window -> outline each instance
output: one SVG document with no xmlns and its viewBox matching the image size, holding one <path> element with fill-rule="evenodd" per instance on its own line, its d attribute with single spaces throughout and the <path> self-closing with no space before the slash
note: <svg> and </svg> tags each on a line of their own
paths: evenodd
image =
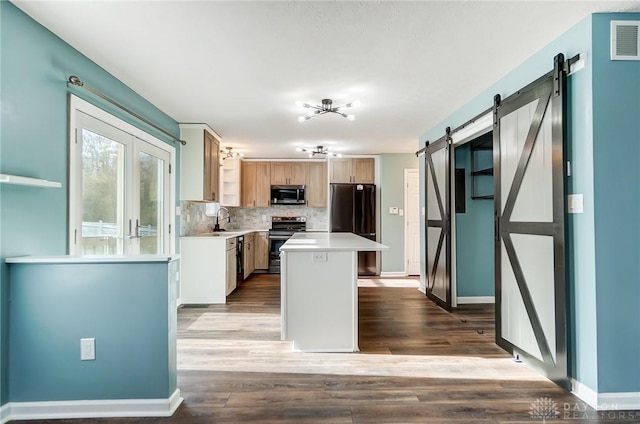
<svg viewBox="0 0 640 424">
<path fill-rule="evenodd" d="M 175 160 L 175 149 L 163 142 L 75 96 L 71 96 L 70 177 L 70 223 L 69 227 L 70 253 L 83 255 L 166 254 L 175 252 L 175 243 L 171 236 L 171 225 L 174 220 L 173 210 L 175 182 L 169 168 Z"/>
</svg>

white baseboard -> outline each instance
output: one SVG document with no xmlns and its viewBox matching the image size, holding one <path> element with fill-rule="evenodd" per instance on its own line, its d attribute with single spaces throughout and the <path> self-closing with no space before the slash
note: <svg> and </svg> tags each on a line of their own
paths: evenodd
<svg viewBox="0 0 640 424">
<path fill-rule="evenodd" d="M 576 380 L 572 379 L 573 388 L 572 393 L 582 400 L 597 411 L 635 411 L 640 410 L 640 392 L 605 393 L 599 393 Z"/>
<path fill-rule="evenodd" d="M 621 393 L 598 393 L 598 404 L 596 408 L 598 410 L 617 411 L 615 410 L 626 411 L 635 411 L 640 410 L 640 392 L 625 392 Z M 636 416 L 637 419 L 640 416 Z"/>
<path fill-rule="evenodd" d="M 571 379 L 573 389 L 572 393 L 583 401 L 590 406 L 594 408 L 598 403 L 598 393 L 589 387 L 574 379 Z"/>
<path fill-rule="evenodd" d="M 390 277 L 395 277 L 393 278 L 401 277 L 405 277 L 407 276 L 405 272 L 401 271 L 399 272 L 381 272 L 380 275 L 381 278 Z"/>
<path fill-rule="evenodd" d="M 470 296 L 468 297 L 457 297 L 457 304 L 480 304 L 495 303 L 495 297 L 493 296 Z"/>
<path fill-rule="evenodd" d="M 0 408 L 0 424 L 4 424 L 9 421 L 10 417 L 10 404 L 8 403 L 4 405 L 3 404 Z"/>
<path fill-rule="evenodd" d="M 8 415 L 3 419 L 2 423 L 13 420 L 58 419 L 87 418 L 139 417 L 168 417 L 172 415 L 184 399 L 180 396 L 180 390 L 176 389 L 168 399 L 136 399 L 102 400 L 62 401 L 27 402 L 10 402 L 2 407 L 7 409 Z"/>
</svg>

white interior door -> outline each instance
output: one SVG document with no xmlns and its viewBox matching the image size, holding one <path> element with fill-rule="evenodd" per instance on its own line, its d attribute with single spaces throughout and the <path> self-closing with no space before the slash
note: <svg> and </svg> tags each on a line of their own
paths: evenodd
<svg viewBox="0 0 640 424">
<path fill-rule="evenodd" d="M 405 231 L 406 275 L 420 275 L 420 205 L 419 201 L 420 191 L 420 186 L 419 171 L 416 169 L 405 170 Z"/>
<path fill-rule="evenodd" d="M 564 387 L 569 387 L 567 368 L 564 229 L 564 197 L 563 74 L 561 60 L 557 60 L 556 70 L 503 101 L 496 97 L 494 139 L 495 208 L 496 222 L 496 342 L 508 351 L 519 354 L 542 370 L 548 377 Z"/>
</svg>

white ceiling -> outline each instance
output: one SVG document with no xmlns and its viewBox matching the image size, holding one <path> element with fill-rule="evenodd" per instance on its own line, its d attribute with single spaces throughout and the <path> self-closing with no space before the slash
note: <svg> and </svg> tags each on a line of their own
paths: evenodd
<svg viewBox="0 0 640 424">
<path fill-rule="evenodd" d="M 14 1 L 14 4 L 179 122 L 206 122 L 222 136 L 222 146 L 231 146 L 251 157 L 301 157 L 295 146 L 329 145 L 345 154 L 401 153 L 417 151 L 419 135 L 429 129 L 593 11 L 640 11 L 640 1 L 508 1 L 337 2 L 315 1 L 285 2 L 155 1 Z M 296 121 L 302 111 L 294 105 L 297 100 L 317 104 L 328 96 L 337 104 L 358 99 L 362 105 L 351 112 L 357 117 L 353 122 L 333 114 L 316 117 L 301 124 Z"/>
</svg>

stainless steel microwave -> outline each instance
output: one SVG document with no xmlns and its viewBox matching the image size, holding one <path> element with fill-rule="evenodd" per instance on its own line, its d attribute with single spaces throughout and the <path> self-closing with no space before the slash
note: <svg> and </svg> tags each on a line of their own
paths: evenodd
<svg viewBox="0 0 640 424">
<path fill-rule="evenodd" d="M 271 204 L 303 205 L 306 204 L 305 191 L 305 185 L 271 185 Z"/>
</svg>

